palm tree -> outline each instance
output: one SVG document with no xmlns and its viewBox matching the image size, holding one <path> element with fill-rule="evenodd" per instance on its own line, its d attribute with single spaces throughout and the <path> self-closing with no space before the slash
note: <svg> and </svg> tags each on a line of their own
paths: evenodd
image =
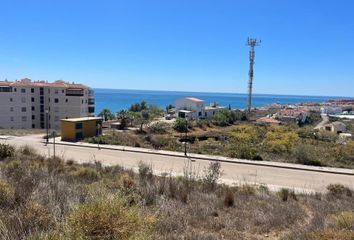
<svg viewBox="0 0 354 240">
<path fill-rule="evenodd" d="M 104 121 L 106 121 L 114 119 L 114 114 L 108 109 L 106 108 L 102 110 L 98 115 L 99 117 L 103 117 Z"/>
</svg>

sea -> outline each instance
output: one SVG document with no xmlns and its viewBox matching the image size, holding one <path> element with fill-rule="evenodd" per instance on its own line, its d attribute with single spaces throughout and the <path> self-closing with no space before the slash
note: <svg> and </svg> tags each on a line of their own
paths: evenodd
<svg viewBox="0 0 354 240">
<path fill-rule="evenodd" d="M 161 91 L 143 90 L 131 90 L 109 89 L 94 89 L 95 93 L 95 114 L 98 114 L 102 109 L 107 108 L 114 112 L 128 109 L 132 104 L 143 101 L 143 100 L 150 104 L 156 105 L 163 109 L 170 104 L 174 105 L 177 98 L 194 97 L 202 99 L 205 101 L 205 106 L 215 102 L 222 106 L 228 107 L 230 106 L 234 109 L 244 109 L 246 106 L 247 94 L 235 93 L 218 93 L 196 92 Z M 316 96 L 277 95 L 264 94 L 253 94 L 252 101 L 252 107 L 261 107 L 265 105 L 274 103 L 287 104 L 293 104 L 305 102 L 315 102 L 320 103 L 327 100 L 348 99 L 347 97 Z"/>
</svg>

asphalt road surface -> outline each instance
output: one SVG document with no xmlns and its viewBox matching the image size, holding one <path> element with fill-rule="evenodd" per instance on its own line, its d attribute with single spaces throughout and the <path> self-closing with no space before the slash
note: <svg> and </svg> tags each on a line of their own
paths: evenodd
<svg viewBox="0 0 354 240">
<path fill-rule="evenodd" d="M 293 189 L 298 192 L 324 192 L 329 184 L 339 183 L 349 187 L 354 188 L 354 175 L 347 175 L 292 169 L 287 169 L 274 167 L 253 165 L 238 163 L 221 163 L 222 176 L 220 181 L 227 184 L 265 184 L 272 190 L 277 190 L 283 187 Z M 209 165 L 210 161 L 204 160 L 195 160 L 184 157 L 163 156 L 159 155 L 111 150 L 71 146 L 56 145 L 56 156 L 60 156 L 67 160 L 71 159 L 79 163 L 85 163 L 99 161 L 104 165 L 119 165 L 126 168 L 137 170 L 140 161 L 145 163 L 151 165 L 156 174 L 166 173 L 170 173 L 174 175 L 181 175 L 188 169 L 198 175 L 202 175 L 205 168 Z M 13 137 L 0 137 L 0 142 L 18 146 L 28 145 L 33 147 L 40 153 L 49 156 L 53 156 L 53 144 L 46 145 L 42 143 L 42 136 L 37 135 L 35 136 Z"/>
</svg>

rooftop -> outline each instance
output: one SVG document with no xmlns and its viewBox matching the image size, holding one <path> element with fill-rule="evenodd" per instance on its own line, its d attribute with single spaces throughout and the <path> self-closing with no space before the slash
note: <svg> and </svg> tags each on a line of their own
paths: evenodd
<svg viewBox="0 0 354 240">
<path fill-rule="evenodd" d="M 80 122 L 89 121 L 98 120 L 102 120 L 102 118 L 100 117 L 83 117 L 79 118 L 73 118 L 65 119 L 61 119 L 61 121 L 72 122 Z"/>
<path fill-rule="evenodd" d="M 188 97 L 184 99 L 190 100 L 196 102 L 204 102 L 204 100 L 193 97 Z"/>
<path fill-rule="evenodd" d="M 78 84 L 73 82 L 72 83 L 66 82 L 62 80 L 58 80 L 51 83 L 50 82 L 41 80 L 42 81 L 32 81 L 31 79 L 25 78 L 23 79 L 14 81 L 10 81 L 4 80 L 6 81 L 0 81 L 0 86 L 5 87 L 3 86 L 14 87 L 32 87 L 30 86 L 37 87 L 54 87 L 73 88 L 80 88 L 80 89 L 84 88 L 88 88 L 88 86 L 82 84 Z"/>
</svg>

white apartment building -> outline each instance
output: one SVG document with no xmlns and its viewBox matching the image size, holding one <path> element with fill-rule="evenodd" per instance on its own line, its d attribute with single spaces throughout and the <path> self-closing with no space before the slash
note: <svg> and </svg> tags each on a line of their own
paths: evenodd
<svg viewBox="0 0 354 240">
<path fill-rule="evenodd" d="M 47 122 L 50 129 L 60 129 L 60 119 L 83 117 L 89 116 L 93 116 L 94 112 L 94 92 L 87 86 L 81 84 L 69 83 L 60 80 L 50 83 L 43 81 L 32 81 L 28 78 L 17 81 L 0 81 L 0 128 L 24 129 L 35 128 L 43 129 L 47 127 Z"/>
<path fill-rule="evenodd" d="M 198 119 L 208 118 L 214 116 L 217 112 L 218 111 L 226 108 L 218 106 L 215 102 L 209 106 L 204 106 L 204 100 L 192 97 L 186 97 L 188 98 L 184 98 L 178 99 L 176 101 L 176 116 L 177 118 Z"/>
</svg>

